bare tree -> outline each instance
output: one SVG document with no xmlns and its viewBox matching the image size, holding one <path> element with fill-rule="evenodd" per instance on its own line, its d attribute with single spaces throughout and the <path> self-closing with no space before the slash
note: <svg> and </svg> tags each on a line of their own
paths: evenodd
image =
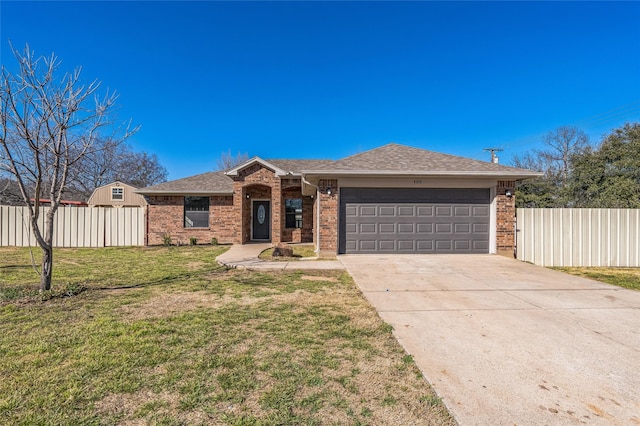
<svg viewBox="0 0 640 426">
<path fill-rule="evenodd" d="M 543 142 L 546 146 L 546 149 L 537 152 L 543 162 L 546 163 L 551 170 L 555 171 L 559 184 L 563 186 L 567 184 L 571 167 L 571 160 L 574 155 L 583 153 L 590 145 L 588 136 L 581 130 L 572 126 L 562 126 L 549 133 L 544 137 Z"/>
<path fill-rule="evenodd" d="M 120 181 L 139 188 L 157 184 L 166 181 L 168 173 L 165 167 L 161 165 L 156 155 L 143 152 L 136 152 L 128 144 L 116 144 L 111 141 L 106 141 L 102 151 L 87 154 L 74 169 L 68 185 L 79 194 L 82 194 L 86 201 L 96 188 L 115 181 Z"/>
<path fill-rule="evenodd" d="M 220 157 L 217 161 L 216 165 L 218 170 L 227 170 L 232 168 L 249 160 L 249 157 L 247 153 L 242 153 L 238 152 L 236 155 L 232 155 L 230 148 L 227 152 L 223 152 Z"/>
<path fill-rule="evenodd" d="M 22 198 L 20 195 L 17 183 L 15 181 L 8 178 L 4 178 L 0 177 L 0 205 L 22 205 Z"/>
<path fill-rule="evenodd" d="M 118 95 L 107 92 L 102 98 L 97 94 L 101 83 L 96 80 L 86 85 L 80 81 L 81 68 L 58 77 L 59 59 L 53 54 L 48 57 L 36 57 L 27 45 L 22 53 L 10 47 L 18 63 L 18 72 L 12 73 L 2 65 L 0 87 L 0 168 L 9 173 L 18 185 L 23 202 L 29 209 L 29 221 L 36 240 L 42 251 L 42 259 L 40 275 L 40 290 L 50 290 L 53 266 L 53 229 L 54 217 L 69 178 L 70 171 L 85 156 L 103 149 L 105 144 L 100 141 L 122 141 L 138 130 L 129 124 L 117 126 L 111 120 Z M 45 216 L 43 224 L 39 222 L 41 197 L 50 199 L 51 205 Z"/>
<path fill-rule="evenodd" d="M 589 138 L 583 131 L 575 127 L 562 126 L 546 134 L 542 140 L 544 148 L 530 151 L 518 156 L 514 156 L 511 162 L 514 166 L 543 172 L 545 174 L 539 178 L 518 182 L 516 203 L 517 207 L 571 207 L 574 201 L 570 194 L 569 187 L 574 159 L 588 150 L 590 146 Z"/>
</svg>

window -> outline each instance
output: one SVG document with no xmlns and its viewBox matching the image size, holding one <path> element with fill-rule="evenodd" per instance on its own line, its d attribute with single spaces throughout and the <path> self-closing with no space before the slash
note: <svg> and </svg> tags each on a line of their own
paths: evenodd
<svg viewBox="0 0 640 426">
<path fill-rule="evenodd" d="M 302 199 L 285 199 L 285 207 L 286 221 L 285 228 L 302 228 Z"/>
<path fill-rule="evenodd" d="M 204 197 L 186 196 L 184 199 L 184 228 L 209 228 L 209 197 Z"/>
<path fill-rule="evenodd" d="M 111 190 L 111 199 L 114 200 L 123 200 L 124 196 L 124 192 L 122 187 L 112 187 Z"/>
</svg>

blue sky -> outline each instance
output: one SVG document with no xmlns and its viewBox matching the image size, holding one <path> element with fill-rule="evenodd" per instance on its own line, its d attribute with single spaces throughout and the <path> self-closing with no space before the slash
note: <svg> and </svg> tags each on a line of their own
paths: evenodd
<svg viewBox="0 0 640 426">
<path fill-rule="evenodd" d="M 221 152 L 244 152 L 264 158 L 339 158 L 392 142 L 478 159 L 488 159 L 487 147 L 502 147 L 501 162 L 506 164 L 513 155 L 539 146 L 542 135 L 562 125 L 577 125 L 597 141 L 607 131 L 629 121 L 640 121 L 640 2 L 402 2 L 56 2 L 0 1 L 0 53 L 3 66 L 14 66 L 8 40 L 21 49 L 27 41 L 37 54 L 57 53 L 67 70 L 82 65 L 85 80 L 98 79 L 121 94 L 119 115 L 143 126 L 129 142 L 137 149 L 156 154 L 174 179 L 214 169 Z"/>
</svg>

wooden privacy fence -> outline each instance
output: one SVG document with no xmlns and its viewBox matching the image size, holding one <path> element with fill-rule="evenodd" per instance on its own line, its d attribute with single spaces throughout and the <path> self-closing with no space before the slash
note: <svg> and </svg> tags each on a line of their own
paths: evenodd
<svg viewBox="0 0 640 426">
<path fill-rule="evenodd" d="M 571 266 L 640 267 L 640 209 L 556 209 L 518 208 L 517 213 L 517 259 L 543 266 Z"/>
<path fill-rule="evenodd" d="M 56 213 L 54 222 L 53 245 L 57 247 L 98 247 L 121 246 L 142 246 L 145 242 L 145 209 L 141 207 L 108 208 L 102 207 L 60 207 Z M 11 206 L 0 206 L 0 246 L 36 246 L 37 244 L 29 223 L 29 212 L 27 207 Z M 41 207 L 39 222 L 42 230 L 44 229 L 45 215 L 50 207 Z"/>
</svg>

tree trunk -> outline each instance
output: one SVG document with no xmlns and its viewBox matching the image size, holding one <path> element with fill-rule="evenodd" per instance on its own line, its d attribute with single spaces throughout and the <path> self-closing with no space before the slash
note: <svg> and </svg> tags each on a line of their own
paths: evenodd
<svg viewBox="0 0 640 426">
<path fill-rule="evenodd" d="M 41 274 L 40 291 L 46 291 L 51 290 L 53 265 L 53 235 L 55 214 L 58 208 L 58 206 L 54 202 L 46 214 L 44 236 L 43 240 L 40 245 L 43 253 L 42 262 Z"/>
<path fill-rule="evenodd" d="M 40 286 L 40 291 L 49 291 L 51 288 L 52 275 L 53 265 L 53 250 L 51 246 L 46 248 L 42 248 L 43 255 L 42 260 L 41 277 Z"/>
</svg>

